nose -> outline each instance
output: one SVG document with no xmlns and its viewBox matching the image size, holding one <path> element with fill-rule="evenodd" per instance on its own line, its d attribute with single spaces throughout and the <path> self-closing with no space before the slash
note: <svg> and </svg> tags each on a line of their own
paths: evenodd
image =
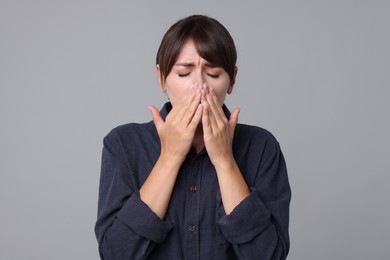
<svg viewBox="0 0 390 260">
<path fill-rule="evenodd" d="M 202 83 L 207 83 L 206 80 L 204 73 L 202 70 L 197 70 L 195 74 L 195 83 L 197 83 L 201 86 L 204 84 Z"/>
</svg>

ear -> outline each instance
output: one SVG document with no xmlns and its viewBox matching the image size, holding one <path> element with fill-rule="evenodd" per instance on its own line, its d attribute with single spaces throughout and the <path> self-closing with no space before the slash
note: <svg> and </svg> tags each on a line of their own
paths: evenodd
<svg viewBox="0 0 390 260">
<path fill-rule="evenodd" d="M 233 79 L 230 83 L 230 85 L 227 91 L 228 94 L 231 94 L 233 89 L 233 87 L 235 83 L 238 70 L 237 66 L 235 66 L 234 71 L 234 75 Z"/>
<path fill-rule="evenodd" d="M 161 86 L 162 90 L 165 94 L 166 91 L 166 88 L 164 82 L 163 83 L 163 79 L 160 69 L 159 64 L 157 64 L 156 67 L 156 72 L 158 80 L 158 84 Z"/>
</svg>

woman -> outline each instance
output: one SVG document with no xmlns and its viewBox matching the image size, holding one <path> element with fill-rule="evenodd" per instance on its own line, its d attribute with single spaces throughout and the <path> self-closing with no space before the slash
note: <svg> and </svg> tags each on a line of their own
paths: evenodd
<svg viewBox="0 0 390 260">
<path fill-rule="evenodd" d="M 235 109 L 231 114 L 224 104 L 226 94 L 231 94 L 237 72 L 235 45 L 229 33 L 217 20 L 205 16 L 195 15 L 178 21 L 165 34 L 157 54 L 156 69 L 161 88 L 168 96 L 170 101 L 159 111 L 153 106 L 149 107 L 154 121 L 142 124 L 128 124 L 115 128 L 104 139 L 97 222 L 95 230 L 99 245 L 101 259 L 282 259 L 286 258 L 289 248 L 288 221 L 291 194 L 284 159 L 278 143 L 270 133 L 261 128 L 237 123 L 239 110 Z"/>
</svg>

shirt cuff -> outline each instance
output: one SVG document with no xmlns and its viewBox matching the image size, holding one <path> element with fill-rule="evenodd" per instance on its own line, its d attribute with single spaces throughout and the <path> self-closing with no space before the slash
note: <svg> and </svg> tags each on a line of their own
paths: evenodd
<svg viewBox="0 0 390 260">
<path fill-rule="evenodd" d="M 240 244 L 245 243 L 251 240 L 269 226 L 270 222 L 270 213 L 261 200 L 256 192 L 255 188 L 251 188 L 251 194 L 246 197 L 242 202 L 235 207 L 231 214 L 227 215 L 225 213 L 222 206 L 218 214 L 220 218 L 218 222 L 220 228 L 226 240 L 234 244 Z"/>
<path fill-rule="evenodd" d="M 172 225 L 168 222 L 162 220 L 140 199 L 139 192 L 134 192 L 130 197 L 119 213 L 118 218 L 139 235 L 145 238 L 153 241 L 157 243 L 160 243 L 164 241 L 168 232 L 172 229 Z"/>
</svg>

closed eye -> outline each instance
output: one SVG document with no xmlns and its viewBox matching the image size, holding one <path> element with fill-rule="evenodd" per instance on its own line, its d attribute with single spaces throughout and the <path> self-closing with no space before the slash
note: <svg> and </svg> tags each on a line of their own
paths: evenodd
<svg viewBox="0 0 390 260">
<path fill-rule="evenodd" d="M 189 71 L 188 73 L 182 74 L 178 74 L 179 77 L 185 77 L 189 75 L 190 73 Z"/>
<path fill-rule="evenodd" d="M 219 74 L 213 74 L 207 73 L 207 75 L 213 78 L 218 78 L 219 76 Z"/>
</svg>

